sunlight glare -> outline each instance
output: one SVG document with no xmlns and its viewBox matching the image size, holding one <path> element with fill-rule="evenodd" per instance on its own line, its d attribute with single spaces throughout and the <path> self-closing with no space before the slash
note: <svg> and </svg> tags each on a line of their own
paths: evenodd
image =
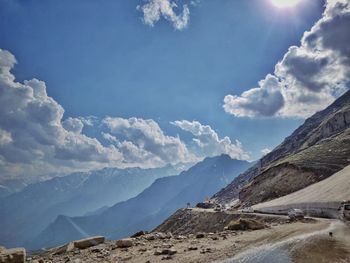
<svg viewBox="0 0 350 263">
<path fill-rule="evenodd" d="M 299 0 L 270 0 L 274 6 L 275 6 L 279 8 L 283 8 L 292 7 L 296 5 L 301 1 Z"/>
</svg>

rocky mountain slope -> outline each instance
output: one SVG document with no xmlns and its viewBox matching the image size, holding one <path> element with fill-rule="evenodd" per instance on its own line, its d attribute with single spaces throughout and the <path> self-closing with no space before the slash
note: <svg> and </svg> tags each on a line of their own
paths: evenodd
<svg viewBox="0 0 350 263">
<path fill-rule="evenodd" d="M 184 207 L 189 202 L 193 204 L 203 200 L 205 197 L 210 196 L 226 185 L 236 176 L 249 167 L 250 163 L 245 161 L 233 160 L 228 155 L 224 155 L 216 157 L 207 158 L 184 172 L 177 176 L 167 177 L 156 180 L 150 187 L 134 198 L 116 204 L 99 215 L 94 216 L 74 217 L 61 216 L 57 218 L 55 222 L 49 225 L 36 239 L 31 241 L 28 245 L 35 248 L 54 246 L 71 240 L 93 235 L 103 235 L 109 238 L 117 238 L 129 235 L 140 230 L 150 230 L 155 227 L 179 208 Z"/>
<path fill-rule="evenodd" d="M 160 177 L 178 174 L 178 170 L 171 166 L 155 169 L 141 169 L 137 168 L 123 169 L 110 168 L 101 170 L 83 173 L 75 173 L 62 177 L 58 177 L 42 182 L 33 184 L 26 187 L 21 191 L 11 195 L 5 198 L 0 201 L 0 215 L 5 215 L 0 217 L 0 244 L 11 247 L 22 245 L 26 241 L 37 235 L 60 214 L 74 216 L 83 215 L 88 212 L 98 209 L 104 206 L 110 206 L 118 202 L 134 197 Z"/>
<path fill-rule="evenodd" d="M 226 187 L 213 196 L 214 199 L 220 202 L 226 203 L 239 198 L 244 205 L 250 205 L 269 200 L 285 195 L 298 190 L 318 181 L 322 180 L 340 170 L 350 163 L 350 91 L 348 91 L 327 108 L 315 114 L 307 120 L 278 146 L 270 153 L 265 156 L 253 167 L 239 176 Z"/>
<path fill-rule="evenodd" d="M 193 263 L 198 262 L 202 263 L 217 262 L 231 262 L 232 258 L 249 249 L 287 241 L 298 237 L 308 235 L 321 230 L 328 239 L 328 233 L 324 230 L 329 227 L 330 222 L 320 221 L 311 219 L 291 222 L 286 216 L 273 216 L 246 214 L 236 214 L 226 211 L 218 212 L 194 209 L 180 209 L 162 228 L 166 232 L 157 232 L 157 229 L 149 233 L 139 232 L 131 237 L 118 240 L 108 240 L 101 236 L 97 236 L 71 242 L 56 248 L 50 249 L 38 254 L 28 256 L 26 262 L 30 263 L 47 262 L 63 263 L 70 262 L 81 263 L 93 263 L 97 262 L 112 263 L 120 262 L 141 263 L 150 262 L 154 263 L 169 262 Z M 343 243 L 337 243 L 341 249 L 331 249 L 332 255 L 322 258 L 326 262 L 348 262 L 349 252 L 344 251 Z M 238 229 L 224 228 L 231 225 L 237 221 L 249 223 L 241 226 L 245 227 Z M 8 256 L 11 252 L 5 249 L 2 254 Z M 177 222 L 184 227 L 180 229 L 176 227 Z M 343 228 L 334 233 L 336 237 Z M 186 224 L 190 217 L 190 225 Z M 306 258 L 313 258 L 312 254 Z M 305 257 L 298 257 L 305 261 Z M 0 261 L 1 259 L 1 248 L 0 250 Z M 306 242 L 310 244 L 315 242 Z"/>
<path fill-rule="evenodd" d="M 255 205 L 252 208 L 263 211 L 268 211 L 287 210 L 294 206 L 304 210 L 313 207 L 320 207 L 323 203 L 322 209 L 328 208 L 329 211 L 332 206 L 335 206 L 335 214 L 340 214 L 337 210 L 340 206 L 341 202 L 350 198 L 350 165 L 340 171 L 322 181 L 318 182 L 298 191 L 282 197 L 266 202 Z"/>
</svg>

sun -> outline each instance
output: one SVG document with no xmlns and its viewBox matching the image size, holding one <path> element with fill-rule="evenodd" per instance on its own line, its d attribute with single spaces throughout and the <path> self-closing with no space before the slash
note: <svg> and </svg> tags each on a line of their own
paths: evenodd
<svg viewBox="0 0 350 263">
<path fill-rule="evenodd" d="M 292 7 L 298 4 L 301 0 L 269 0 L 273 3 L 272 4 L 279 8 L 285 8 Z"/>
</svg>

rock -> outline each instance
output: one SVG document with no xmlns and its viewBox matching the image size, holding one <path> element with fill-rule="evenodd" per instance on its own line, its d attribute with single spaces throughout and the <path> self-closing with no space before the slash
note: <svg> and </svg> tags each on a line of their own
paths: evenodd
<svg viewBox="0 0 350 263">
<path fill-rule="evenodd" d="M 143 231 L 139 231 L 134 234 L 129 237 L 134 238 L 142 236 L 147 234 L 149 232 Z"/>
<path fill-rule="evenodd" d="M 156 250 L 154 253 L 154 255 L 170 255 L 170 256 L 175 254 L 178 252 L 174 249 L 163 249 L 162 251 Z"/>
<path fill-rule="evenodd" d="M 198 250 L 198 247 L 189 247 L 188 250 L 191 251 Z"/>
<path fill-rule="evenodd" d="M 158 239 L 166 239 L 167 237 L 168 236 L 164 233 L 157 233 L 155 234 Z"/>
<path fill-rule="evenodd" d="M 76 248 L 83 249 L 101 244 L 105 242 L 105 237 L 101 236 L 97 236 L 93 237 L 90 237 L 88 238 L 75 241 L 72 242 L 75 249 Z"/>
<path fill-rule="evenodd" d="M 173 247 L 173 244 L 168 244 L 164 243 L 164 245 L 163 243 L 161 247 L 164 248 L 169 248 Z"/>
<path fill-rule="evenodd" d="M 133 245 L 133 240 L 129 238 L 124 239 L 118 240 L 116 242 L 117 247 L 121 248 L 125 248 L 132 247 Z"/>
<path fill-rule="evenodd" d="M 199 238 L 203 238 L 206 236 L 202 233 L 198 233 L 196 236 L 197 240 Z"/>
<path fill-rule="evenodd" d="M 121 257 L 121 261 L 128 261 L 132 259 L 132 256 L 126 256 L 122 258 Z"/>
<path fill-rule="evenodd" d="M 205 248 L 204 250 L 204 248 L 199 252 L 202 254 L 208 253 L 212 253 L 212 249 L 210 248 Z"/>
<path fill-rule="evenodd" d="M 67 250 L 69 244 L 65 244 L 67 245 L 60 246 L 52 249 L 51 252 L 52 250 L 52 255 L 59 255 L 64 253 L 68 251 Z"/>
<path fill-rule="evenodd" d="M 162 257 L 162 260 L 171 260 L 173 257 L 169 255 Z"/>
<path fill-rule="evenodd" d="M 69 243 L 59 247 L 55 248 L 51 250 L 53 255 L 59 255 L 68 252 L 72 252 L 77 253 L 76 250 L 79 249 L 84 249 L 98 245 L 104 243 L 105 239 L 105 237 L 101 236 L 94 236 L 96 237 L 91 237 L 84 239 L 73 241 Z"/>
<path fill-rule="evenodd" d="M 3 249 L 0 253 L 0 262 L 3 263 L 24 263 L 26 259 L 26 250 L 23 248 L 14 248 L 12 249 Z"/>
<path fill-rule="evenodd" d="M 257 230 L 265 228 L 266 226 L 262 223 L 252 219 L 245 219 L 239 218 L 241 219 L 231 221 L 228 226 L 227 226 L 229 230 Z"/>
<path fill-rule="evenodd" d="M 178 252 L 174 249 L 164 249 L 163 251 L 162 249 L 162 254 L 165 255 L 173 255 L 177 253 Z"/>
<path fill-rule="evenodd" d="M 149 234 L 145 236 L 145 239 L 149 241 L 155 240 L 156 238 L 157 237 L 153 234 Z"/>
<path fill-rule="evenodd" d="M 0 253 L 5 250 L 6 250 L 6 248 L 2 246 L 0 246 Z"/>
</svg>

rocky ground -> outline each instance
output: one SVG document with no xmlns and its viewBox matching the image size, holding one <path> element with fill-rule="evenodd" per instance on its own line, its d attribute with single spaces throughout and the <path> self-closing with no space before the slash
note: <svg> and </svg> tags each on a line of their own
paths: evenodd
<svg viewBox="0 0 350 263">
<path fill-rule="evenodd" d="M 37 255 L 27 256 L 27 261 L 32 263 L 53 262 L 73 262 L 78 263 L 82 262 L 86 263 L 99 262 L 133 262 L 137 263 L 156 262 L 163 262 L 165 259 L 173 262 L 210 262 L 230 258 L 239 252 L 263 244 L 277 242 L 281 240 L 302 234 L 309 233 L 325 228 L 330 224 L 326 221 L 307 220 L 302 222 L 295 222 L 271 223 L 265 228 L 260 230 L 236 231 L 225 230 L 214 233 L 195 233 L 183 235 L 174 235 L 170 233 L 153 232 L 145 234 L 141 232 L 134 237 L 117 241 L 105 241 L 102 237 L 97 237 L 95 241 L 91 238 L 90 245 L 86 246 L 81 244 L 89 244 L 85 241 L 77 241 L 58 248 L 53 249 Z"/>
</svg>

